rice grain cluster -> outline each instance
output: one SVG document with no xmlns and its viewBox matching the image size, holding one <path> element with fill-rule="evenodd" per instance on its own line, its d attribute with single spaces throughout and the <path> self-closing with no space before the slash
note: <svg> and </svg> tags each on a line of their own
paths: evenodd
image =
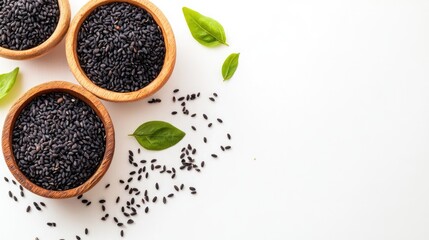
<svg viewBox="0 0 429 240">
<path fill-rule="evenodd" d="M 104 155 L 106 144 L 106 135 L 103 123 L 91 107 L 81 100 L 67 93 L 47 93 L 34 98 L 21 112 L 14 125 L 12 135 L 12 149 L 18 166 L 25 176 L 33 183 L 45 189 L 61 191 L 74 188 L 82 184 L 93 175 L 99 166 Z"/>
<path fill-rule="evenodd" d="M 0 47 L 12 50 L 27 50 L 35 47 L 46 41 L 54 32 L 59 21 L 60 13 L 58 2 L 54 0 L 0 0 Z"/>
<path fill-rule="evenodd" d="M 87 76 L 93 83 L 102 88 L 116 92 L 131 92 L 139 90 L 151 83 L 159 74 L 163 66 L 166 52 L 165 44 L 161 29 L 151 15 L 144 9 L 128 3 L 121 2 L 108 4 L 97 7 L 85 20 L 82 24 L 78 33 L 77 48 L 77 53 L 80 65 Z"/>
</svg>

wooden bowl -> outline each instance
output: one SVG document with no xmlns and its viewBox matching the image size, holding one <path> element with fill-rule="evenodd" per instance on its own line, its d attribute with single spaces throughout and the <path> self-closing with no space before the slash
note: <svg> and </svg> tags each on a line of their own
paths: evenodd
<svg viewBox="0 0 429 240">
<path fill-rule="evenodd" d="M 58 0 L 59 5 L 60 13 L 59 21 L 55 30 L 51 36 L 47 40 L 41 44 L 33 48 L 26 50 L 13 50 L 5 48 L 0 47 L 0 56 L 6 58 L 18 60 L 30 59 L 42 56 L 57 45 L 64 37 L 69 27 L 71 16 L 70 6 L 68 0 Z"/>
<path fill-rule="evenodd" d="M 13 105 L 8 114 L 3 128 L 2 143 L 3 152 L 7 166 L 13 175 L 21 185 L 30 191 L 41 196 L 51 198 L 68 198 L 80 195 L 92 188 L 102 177 L 108 169 L 113 157 L 115 142 L 113 125 L 110 117 L 107 111 L 98 98 L 94 96 L 81 87 L 72 83 L 60 81 L 55 81 L 39 85 L 31 89 Z M 47 190 L 31 182 L 20 170 L 16 162 L 12 147 L 12 133 L 16 120 L 25 106 L 36 97 L 48 92 L 63 92 L 68 93 L 87 103 L 96 113 L 100 118 L 104 125 L 106 136 L 106 146 L 104 156 L 96 172 L 84 183 L 76 188 L 60 191 Z"/>
<path fill-rule="evenodd" d="M 82 86 L 100 98 L 106 100 L 114 102 L 124 102 L 135 101 L 150 96 L 161 88 L 167 81 L 171 75 L 175 65 L 176 57 L 176 45 L 174 35 L 170 25 L 168 21 L 161 11 L 153 4 L 146 0 L 94 0 L 87 3 L 77 14 L 72 21 L 69 32 L 66 37 L 66 53 L 69 66 L 74 76 Z M 124 93 L 116 92 L 99 87 L 90 80 L 82 69 L 80 65 L 76 48 L 77 48 L 77 40 L 79 31 L 82 24 L 93 10 L 100 6 L 116 2 L 125 2 L 144 9 L 151 14 L 153 18 L 162 30 L 166 49 L 166 53 L 163 67 L 157 77 L 147 86 L 137 91 Z"/>
</svg>

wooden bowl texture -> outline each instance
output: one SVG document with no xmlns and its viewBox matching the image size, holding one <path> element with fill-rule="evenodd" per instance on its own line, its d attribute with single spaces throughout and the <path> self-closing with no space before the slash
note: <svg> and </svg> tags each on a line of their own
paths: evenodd
<svg viewBox="0 0 429 240">
<path fill-rule="evenodd" d="M 68 0 L 58 0 L 60 12 L 59 22 L 55 30 L 51 36 L 47 40 L 41 44 L 33 48 L 26 50 L 13 50 L 0 47 L 0 56 L 6 58 L 17 60 L 31 59 L 42 56 L 47 53 L 53 48 L 61 42 L 68 30 L 70 22 L 71 17 L 71 13 L 70 6 Z"/>
<path fill-rule="evenodd" d="M 68 64 L 73 74 L 80 84 L 89 91 L 102 99 L 114 102 L 126 102 L 135 101 L 150 96 L 161 88 L 167 81 L 171 75 L 175 65 L 176 57 L 176 45 L 174 35 L 171 27 L 168 21 L 162 12 L 152 3 L 146 0 L 94 0 L 88 2 L 77 14 L 72 21 L 69 31 L 66 37 L 66 53 Z M 77 40 L 80 27 L 85 20 L 93 10 L 100 6 L 116 2 L 125 2 L 142 8 L 149 12 L 160 27 L 163 34 L 166 50 L 166 54 L 163 67 L 157 78 L 152 81 L 149 85 L 137 91 L 125 93 L 115 92 L 99 87 L 90 80 L 82 69 L 80 65 L 76 49 L 77 47 Z"/>
<path fill-rule="evenodd" d="M 72 83 L 60 81 L 54 81 L 39 85 L 31 89 L 26 93 L 13 105 L 8 114 L 3 128 L 2 143 L 3 152 L 7 166 L 13 175 L 21 185 L 30 191 L 38 195 L 49 198 L 69 198 L 83 194 L 94 186 L 101 179 L 108 169 L 113 157 L 115 142 L 113 125 L 110 117 L 107 111 L 98 98 L 97 98 L 81 87 Z M 15 122 L 24 107 L 36 97 L 49 92 L 64 92 L 72 95 L 82 100 L 92 108 L 100 118 L 104 125 L 106 136 L 106 147 L 104 155 L 99 167 L 93 175 L 84 183 L 76 188 L 60 191 L 47 190 L 31 182 L 20 170 L 15 159 L 12 148 L 12 133 Z"/>
</svg>

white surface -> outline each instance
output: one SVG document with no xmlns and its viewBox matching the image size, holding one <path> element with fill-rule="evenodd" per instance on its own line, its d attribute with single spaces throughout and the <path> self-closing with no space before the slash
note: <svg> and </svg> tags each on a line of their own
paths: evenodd
<svg viewBox="0 0 429 240">
<path fill-rule="evenodd" d="M 147 215 L 142 214 L 135 225 L 126 229 L 127 239 L 376 239 L 429 239 L 429 233 L 429 96 L 429 2 L 422 0 L 363 0 L 245 1 L 167 1 L 155 0 L 155 4 L 159 6 L 170 21 L 176 35 L 178 51 L 177 65 L 170 81 L 156 96 L 164 100 L 160 106 L 150 106 L 144 101 L 128 104 L 105 103 L 115 123 L 117 145 L 113 164 L 102 182 L 85 196 L 96 202 L 100 196 L 114 196 L 111 190 L 107 195 L 103 185 L 110 181 L 115 187 L 118 178 L 130 171 L 127 161 L 127 150 L 138 145 L 126 135 L 145 120 L 164 119 L 188 131 L 185 142 L 202 141 L 188 129 L 190 124 L 183 118 L 172 118 L 170 98 L 172 89 L 179 88 L 183 91 L 200 91 L 206 94 L 216 91 L 221 95 L 217 104 L 204 103 L 199 110 L 225 119 L 224 129 L 205 132 L 216 139 L 218 133 L 232 132 L 234 150 L 217 161 L 210 161 L 203 174 L 182 174 L 181 181 L 198 188 L 198 196 L 182 194 L 164 206 L 159 204 Z M 0 181 L 0 218 L 2 239 L 58 239 L 62 237 L 73 240 L 76 233 L 83 237 L 83 227 L 89 227 L 91 232 L 87 239 L 115 239 L 119 236 L 117 228 L 100 221 L 100 210 L 96 207 L 89 211 L 75 200 L 45 200 L 49 206 L 41 213 L 34 211 L 29 215 L 24 212 L 27 202 L 41 199 L 28 193 L 24 203 L 16 204 L 8 198 L 7 191 L 12 186 Z M 76 82 L 67 67 L 63 42 L 50 54 L 40 59 L 20 62 L 0 59 L 0 72 L 6 72 L 17 66 L 21 66 L 21 76 L 15 89 L 0 105 L 0 125 L 13 102 L 30 87 L 54 79 Z M 230 46 L 207 50 L 192 39 L 181 13 L 181 6 L 188 6 L 220 21 L 225 27 Z M 234 78 L 226 84 L 221 81 L 219 70 L 224 59 L 230 52 L 241 52 L 240 66 Z M 177 147 L 161 153 L 143 153 L 150 157 L 177 159 Z M 86 2 L 73 0 L 71 4 L 74 14 Z M 10 175 L 4 163 L 0 161 L 0 175 Z M 55 230 L 46 226 L 46 221 L 55 221 L 59 225 Z M 168 182 L 168 178 L 158 178 L 150 181 Z"/>
</svg>

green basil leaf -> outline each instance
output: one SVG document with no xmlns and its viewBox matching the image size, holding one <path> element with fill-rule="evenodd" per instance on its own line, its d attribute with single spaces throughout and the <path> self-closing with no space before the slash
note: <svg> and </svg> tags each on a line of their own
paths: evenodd
<svg viewBox="0 0 429 240">
<path fill-rule="evenodd" d="M 160 121 L 151 121 L 143 124 L 138 127 L 133 134 L 129 136 L 134 136 L 141 146 L 149 150 L 163 150 L 173 146 L 183 139 L 186 134 L 182 131 L 174 126 L 166 122 Z"/>
<path fill-rule="evenodd" d="M 14 85 L 16 81 L 17 76 L 19 71 L 19 68 L 17 67 L 11 72 L 3 74 L 0 75 L 0 99 L 1 99 L 7 95 Z"/>
<path fill-rule="evenodd" d="M 208 47 L 214 47 L 223 44 L 229 46 L 226 42 L 226 37 L 225 32 L 223 27 L 220 23 L 213 19 L 209 17 L 203 15 L 187 7 L 182 8 L 185 19 L 193 37 L 201 44 Z"/>
<path fill-rule="evenodd" d="M 225 81 L 230 79 L 234 74 L 238 66 L 238 62 L 240 53 L 233 53 L 229 55 L 224 62 L 222 68 L 222 73 L 224 80 Z"/>
</svg>

